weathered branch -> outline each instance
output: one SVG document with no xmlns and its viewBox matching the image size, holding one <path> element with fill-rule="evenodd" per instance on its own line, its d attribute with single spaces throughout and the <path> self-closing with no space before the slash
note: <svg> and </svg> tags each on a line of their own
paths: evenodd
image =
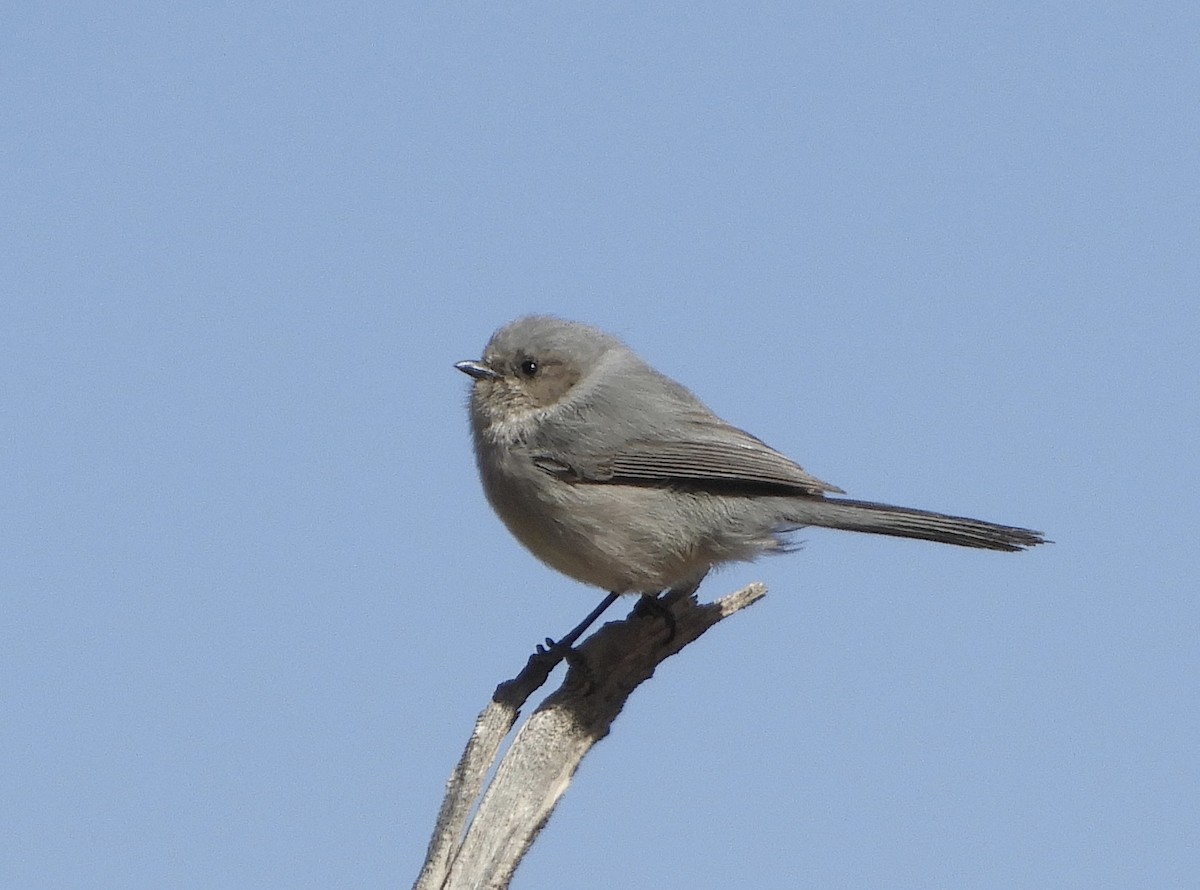
<svg viewBox="0 0 1200 890">
<path fill-rule="evenodd" d="M 459 762 L 451 776 L 422 871 L 414 890 L 458 890 L 462 888 L 506 888 L 522 857 L 548 819 L 586 753 L 606 734 L 635 688 L 653 675 L 657 665 L 695 640 L 721 620 L 761 599 L 767 591 L 762 584 L 754 584 L 714 602 L 700 605 L 692 594 L 662 601 L 673 609 L 676 621 L 675 637 L 665 642 L 666 630 L 660 617 L 632 612 L 626 619 L 606 624 L 581 644 L 561 687 L 549 695 L 521 727 L 480 800 L 485 778 L 527 698 L 544 683 L 557 660 L 534 654 L 519 676 L 500 684 L 479 718 Z"/>
</svg>

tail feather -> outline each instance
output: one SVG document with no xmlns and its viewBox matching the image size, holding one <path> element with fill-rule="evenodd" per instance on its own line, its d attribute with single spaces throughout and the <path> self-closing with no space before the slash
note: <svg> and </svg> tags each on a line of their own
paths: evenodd
<svg viewBox="0 0 1200 890">
<path fill-rule="evenodd" d="M 796 519 L 799 524 L 932 541 L 961 546 L 1010 552 L 1021 550 L 1047 542 L 1041 532 L 968 518 L 884 504 L 846 499 L 822 498 L 812 500 Z"/>
</svg>

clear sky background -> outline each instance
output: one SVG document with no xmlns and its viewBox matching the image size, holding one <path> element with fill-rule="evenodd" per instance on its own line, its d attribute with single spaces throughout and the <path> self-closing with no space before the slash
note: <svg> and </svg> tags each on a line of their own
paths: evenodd
<svg viewBox="0 0 1200 890">
<path fill-rule="evenodd" d="M 1200 7 L 1193 3 L 567 4 L 156 3 L 13 5 L 0 35 L 4 135 L 0 153 L 0 886 L 7 888 L 407 887 L 418 871 L 446 779 L 494 685 L 519 670 L 536 641 L 569 629 L 602 595 L 541 567 L 492 516 L 476 481 L 456 360 L 478 357 L 493 329 L 521 313 L 549 311 L 611 330 L 726 416 L 854 495 L 1042 528 L 1056 544 L 1014 556 L 811 529 L 802 553 L 727 570 L 705 583 L 705 599 L 763 579 L 771 594 L 663 666 L 589 758 L 515 879 L 514 887 L 1179 888 L 1200 886 L 1200 614 L 1197 561 L 1200 412 Z"/>
</svg>

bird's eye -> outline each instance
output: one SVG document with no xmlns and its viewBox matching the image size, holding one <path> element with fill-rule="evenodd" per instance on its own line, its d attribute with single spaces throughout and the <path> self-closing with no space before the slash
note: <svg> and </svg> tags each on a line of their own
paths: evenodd
<svg viewBox="0 0 1200 890">
<path fill-rule="evenodd" d="M 531 359 L 526 359 L 520 363 L 519 369 L 522 375 L 528 377 L 532 377 L 536 375 L 539 369 L 539 366 L 537 362 Z"/>
</svg>

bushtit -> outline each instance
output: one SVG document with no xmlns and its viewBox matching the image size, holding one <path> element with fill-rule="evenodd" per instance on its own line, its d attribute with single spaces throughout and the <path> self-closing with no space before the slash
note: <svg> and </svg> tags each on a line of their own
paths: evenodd
<svg viewBox="0 0 1200 890">
<path fill-rule="evenodd" d="M 1045 542 L 1040 532 L 926 511 L 828 496 L 843 491 L 817 478 L 752 435 L 718 418 L 687 389 L 655 370 L 614 337 L 587 326 L 543 315 L 516 320 L 493 334 L 481 360 L 459 362 L 454 366 L 473 378 L 470 417 L 477 463 L 487 498 L 508 529 L 540 560 L 570 577 L 611 592 L 651 594 L 694 586 L 715 565 L 788 550 L 787 533 L 808 525 L 919 539 L 993 550 L 1016 551 Z"/>
</svg>

